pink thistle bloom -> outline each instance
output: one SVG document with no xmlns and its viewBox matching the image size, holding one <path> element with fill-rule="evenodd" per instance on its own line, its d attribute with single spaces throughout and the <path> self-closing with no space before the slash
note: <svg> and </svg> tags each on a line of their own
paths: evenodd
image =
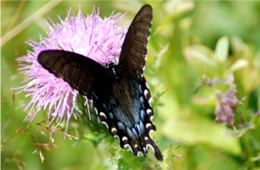
<svg viewBox="0 0 260 170">
<path fill-rule="evenodd" d="M 40 38 L 40 42 L 36 42 L 30 39 L 27 43 L 34 49 L 32 51 L 28 51 L 28 54 L 17 59 L 20 63 L 19 71 L 28 77 L 23 83 L 24 85 L 15 89 L 20 91 L 17 94 L 21 92 L 25 92 L 27 93 L 26 97 L 31 97 L 30 101 L 24 109 L 29 112 L 25 119 L 26 120 L 32 121 L 39 111 L 43 109 L 47 110 L 49 123 L 48 126 L 55 120 L 58 122 L 53 131 L 65 118 L 67 125 L 72 115 L 76 118 L 75 112 L 77 108 L 77 96 L 79 95 L 78 91 L 71 88 L 68 83 L 45 70 L 38 62 L 37 59 L 38 54 L 43 50 L 58 49 L 75 52 L 90 58 L 104 65 L 105 65 L 111 62 L 117 62 L 118 56 L 119 56 L 126 31 L 126 26 L 116 26 L 117 22 L 124 16 L 120 14 L 112 14 L 110 17 L 102 19 L 99 15 L 99 10 L 92 9 L 94 10 L 90 16 L 84 17 L 80 9 L 77 16 L 70 16 L 70 10 L 64 21 L 59 16 L 60 23 L 55 25 L 50 18 L 48 25 L 50 30 L 48 33 L 46 38 Z"/>
</svg>

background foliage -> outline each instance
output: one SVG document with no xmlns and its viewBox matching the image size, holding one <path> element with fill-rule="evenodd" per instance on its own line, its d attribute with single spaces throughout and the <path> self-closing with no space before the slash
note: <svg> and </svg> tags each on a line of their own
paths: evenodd
<svg viewBox="0 0 260 170">
<path fill-rule="evenodd" d="M 2 58 L 1 67 L 1 114 L 2 118 L 1 123 L 1 169 L 188 169 L 206 170 L 211 169 L 221 170 L 240 169 L 260 169 L 260 85 L 260 3 L 256 1 L 226 1 L 187 1 L 110 1 L 1 1 L 1 54 Z M 73 120 L 70 125 L 67 137 L 64 141 L 64 132 L 65 124 L 60 126 L 57 131 L 50 135 L 46 123 L 46 113 L 42 110 L 33 122 L 23 122 L 26 114 L 20 106 L 28 101 L 24 93 L 16 96 L 9 88 L 20 86 L 24 77 L 17 72 L 17 65 L 16 58 L 25 54 L 29 48 L 24 42 L 29 39 L 39 40 L 39 35 L 46 35 L 47 26 L 44 21 L 48 16 L 58 23 L 57 15 L 65 18 L 67 9 L 71 8 L 77 13 L 79 4 L 84 14 L 89 15 L 94 5 L 100 7 L 101 17 L 109 16 L 112 11 L 121 12 L 128 12 L 121 23 L 130 22 L 137 11 L 145 2 L 152 5 L 154 9 L 154 17 L 151 37 L 149 41 L 149 51 L 147 65 L 145 72 L 154 97 L 153 104 L 156 112 L 155 121 L 158 130 L 152 134 L 166 157 L 163 162 L 156 161 L 151 151 L 146 158 L 132 156 L 129 150 L 123 150 L 119 148 L 118 141 L 108 135 L 104 126 L 94 121 L 90 122 L 84 112 L 80 116 L 80 120 Z M 215 123 L 215 110 L 217 103 L 216 95 L 228 90 L 229 86 L 222 83 L 210 85 L 206 82 L 215 78 L 226 80 L 232 72 L 235 80 L 230 82 L 237 85 L 236 95 L 242 100 L 236 109 L 234 125 L 230 126 Z"/>
</svg>

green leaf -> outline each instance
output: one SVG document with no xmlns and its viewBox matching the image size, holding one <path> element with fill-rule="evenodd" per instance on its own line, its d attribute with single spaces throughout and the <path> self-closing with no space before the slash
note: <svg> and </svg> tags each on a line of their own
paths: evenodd
<svg viewBox="0 0 260 170">
<path fill-rule="evenodd" d="M 208 66 L 215 66 L 214 60 L 213 62 L 210 57 L 212 56 L 212 51 L 206 47 L 201 45 L 194 45 L 189 47 L 184 50 L 184 54 L 186 58 L 190 63 L 191 64 L 196 67 L 201 67 L 203 64 L 205 67 L 205 63 Z"/>
<path fill-rule="evenodd" d="M 238 139 L 232 136 L 228 136 L 227 133 L 227 129 L 226 127 L 216 123 L 206 118 L 201 116 L 193 115 L 189 114 L 189 116 L 175 116 L 177 117 L 172 116 L 172 117 L 165 121 L 164 125 L 162 128 L 163 134 L 172 139 L 177 139 L 186 142 L 190 144 L 195 143 L 204 143 L 208 144 L 213 147 L 220 149 L 223 151 L 231 153 L 237 155 L 239 155 L 241 152 L 240 144 Z"/>
<path fill-rule="evenodd" d="M 248 66 L 248 61 L 245 59 L 239 59 L 230 67 L 230 71 L 232 71 L 233 72 L 246 67 Z"/>
<path fill-rule="evenodd" d="M 215 51 L 215 56 L 217 60 L 221 62 L 225 62 L 227 58 L 229 45 L 228 37 L 224 36 L 225 37 L 220 38 L 217 43 Z"/>
</svg>

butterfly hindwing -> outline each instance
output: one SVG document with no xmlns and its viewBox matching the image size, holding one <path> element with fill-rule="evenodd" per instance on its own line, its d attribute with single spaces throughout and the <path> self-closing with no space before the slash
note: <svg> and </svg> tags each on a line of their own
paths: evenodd
<svg viewBox="0 0 260 170">
<path fill-rule="evenodd" d="M 80 94 L 85 95 L 92 98 L 91 93 L 96 89 L 102 84 L 107 83 L 108 72 L 107 72 L 106 68 L 101 65 L 93 60 L 82 55 L 72 52 L 60 50 L 45 50 L 40 53 L 38 57 L 38 62 L 46 69 L 50 72 L 56 75 L 57 77 L 62 78 L 69 83 L 71 87 L 78 90 Z"/>
<path fill-rule="evenodd" d="M 134 155 L 138 155 L 138 153 L 146 154 L 148 150 L 148 146 L 152 147 L 158 160 L 163 160 L 162 155 L 160 151 L 153 141 L 150 135 L 150 132 L 156 130 L 155 126 L 151 120 L 153 115 L 153 110 L 149 102 L 151 98 L 150 92 L 148 87 L 144 78 L 143 78 L 138 81 L 128 78 L 120 78 L 112 83 L 109 95 L 104 96 L 104 95 L 94 102 L 98 113 L 99 120 L 107 126 L 109 131 L 111 135 L 119 138 L 120 146 L 123 148 L 129 146 Z M 101 96 L 101 93 L 96 95 Z"/>
</svg>

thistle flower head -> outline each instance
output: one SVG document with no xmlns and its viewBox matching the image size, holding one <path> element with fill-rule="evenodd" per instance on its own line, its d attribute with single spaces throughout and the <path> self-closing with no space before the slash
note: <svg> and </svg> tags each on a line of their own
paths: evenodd
<svg viewBox="0 0 260 170">
<path fill-rule="evenodd" d="M 102 19 L 99 15 L 99 10 L 93 9 L 92 14 L 86 17 L 84 17 L 80 9 L 77 16 L 71 16 L 69 10 L 67 17 L 63 21 L 59 16 L 60 23 L 55 25 L 51 19 L 48 23 L 50 29 L 46 38 L 40 38 L 40 42 L 36 42 L 30 39 L 27 43 L 31 46 L 33 50 L 28 52 L 28 54 L 17 59 L 20 67 L 18 70 L 27 76 L 27 79 L 23 82 L 23 86 L 16 88 L 20 91 L 17 93 L 23 92 L 27 93 L 26 97 L 31 97 L 30 101 L 24 109 L 29 112 L 25 120 L 33 120 L 39 111 L 43 109 L 47 111 L 48 115 L 49 124 L 55 120 L 57 120 L 57 125 L 65 119 L 68 123 L 72 115 L 76 118 L 75 112 L 77 100 L 78 92 L 70 87 L 68 83 L 50 73 L 46 70 L 38 63 L 37 58 L 38 55 L 42 50 L 57 49 L 76 52 L 90 58 L 103 65 L 105 65 L 111 62 L 116 62 L 121 50 L 121 46 L 123 42 L 126 29 L 125 25 L 123 26 L 116 26 L 117 23 L 123 16 L 119 14 L 112 14 L 110 17 Z"/>
</svg>

